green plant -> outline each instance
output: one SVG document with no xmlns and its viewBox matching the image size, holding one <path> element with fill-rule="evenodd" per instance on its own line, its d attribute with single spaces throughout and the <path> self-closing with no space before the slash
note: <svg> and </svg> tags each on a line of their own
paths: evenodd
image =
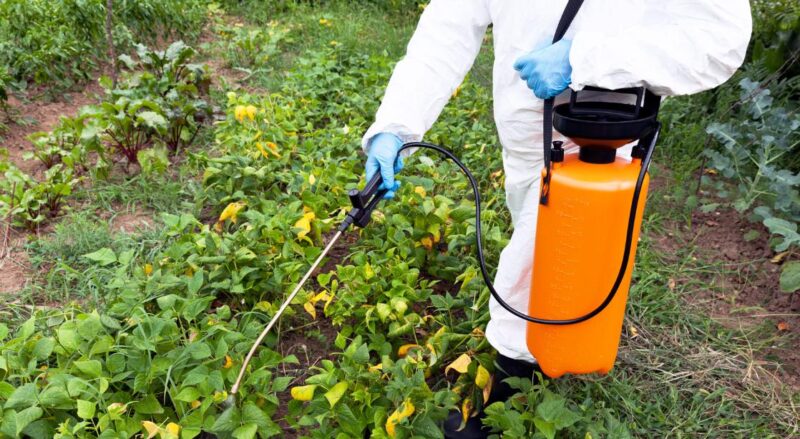
<svg viewBox="0 0 800 439">
<path fill-rule="evenodd" d="M 40 161 L 48 169 L 59 163 L 63 163 L 77 172 L 84 172 L 91 168 L 90 155 L 94 155 L 97 165 L 101 167 L 105 159 L 99 135 L 102 128 L 98 120 L 90 109 L 84 108 L 77 116 L 73 117 L 62 116 L 57 126 L 51 132 L 37 132 L 28 137 L 34 146 L 34 151 L 26 153 L 23 157 L 28 160 L 34 158 Z"/>
<path fill-rule="evenodd" d="M 755 61 L 762 64 L 771 72 L 777 72 L 782 76 L 787 78 L 796 77 L 800 72 L 800 19 L 800 5 L 790 0 L 769 1 L 765 0 L 758 0 L 753 3 L 754 21 L 754 33 L 752 57 Z"/>
<path fill-rule="evenodd" d="M 43 181 L 39 182 L 14 166 L 5 171 L 5 177 L 0 186 L 0 216 L 5 217 L 10 216 L 14 223 L 32 230 L 45 221 L 60 214 L 65 206 L 65 197 L 69 196 L 79 181 L 74 175 L 72 169 L 64 167 L 60 164 L 56 164 L 45 172 Z"/>
<path fill-rule="evenodd" d="M 152 110 L 164 117 L 164 123 L 151 124 L 157 135 L 172 152 L 177 152 L 180 148 L 188 146 L 194 142 L 203 122 L 207 120 L 211 113 L 211 109 L 205 99 L 210 82 L 210 78 L 207 67 L 189 62 L 198 53 L 181 41 L 173 42 L 165 51 L 152 50 L 142 45 L 137 45 L 138 62 L 123 54 L 120 58 L 132 73 L 117 89 L 111 90 L 108 81 L 103 80 L 111 99 L 136 98 L 148 103 Z"/>
<path fill-rule="evenodd" d="M 739 82 L 741 89 L 741 102 L 730 122 L 710 124 L 706 130 L 720 145 L 721 149 L 707 149 L 704 153 L 709 159 L 709 166 L 725 178 L 714 180 L 706 178 L 706 182 L 716 189 L 718 195 L 729 202 L 734 209 L 741 213 L 752 211 L 755 218 L 763 222 L 773 236 L 773 246 L 778 252 L 800 245 L 800 236 L 797 232 L 797 223 L 800 219 L 800 172 L 794 171 L 788 166 L 800 147 L 800 117 L 791 106 L 792 102 L 776 103 L 770 89 L 761 87 L 758 83 L 745 78 Z M 711 204 L 709 208 L 714 208 L 717 204 Z"/>
<path fill-rule="evenodd" d="M 138 164 L 138 155 L 141 150 L 151 146 L 155 135 L 166 135 L 168 128 L 168 124 L 162 107 L 152 100 L 142 99 L 132 99 L 122 96 L 112 102 L 105 102 L 100 105 L 101 115 L 105 126 L 104 133 L 108 138 L 114 151 L 126 159 L 126 167 L 131 164 Z"/>
<path fill-rule="evenodd" d="M 106 4 L 104 0 L 73 1 L 67 0 L 10 0 L 0 3 L 0 65 L 7 65 L 11 76 L 23 85 L 29 81 L 49 87 L 44 91 L 53 95 L 58 91 L 88 79 L 107 55 L 104 25 Z M 206 4 L 197 0 L 143 0 L 134 2 L 118 2 L 114 10 L 113 25 L 114 40 L 121 52 L 127 50 L 134 41 L 154 41 L 161 37 L 178 36 L 196 36 L 206 18 Z"/>
<path fill-rule="evenodd" d="M 222 54 L 227 63 L 232 67 L 264 69 L 269 60 L 278 53 L 278 46 L 289 34 L 290 30 L 273 22 L 268 25 L 266 29 L 251 29 L 238 24 L 231 26 L 222 26 L 216 31 L 222 38 Z"/>
</svg>

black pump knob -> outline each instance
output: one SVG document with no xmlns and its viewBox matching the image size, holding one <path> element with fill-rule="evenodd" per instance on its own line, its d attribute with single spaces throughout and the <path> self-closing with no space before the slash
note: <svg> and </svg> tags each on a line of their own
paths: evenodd
<svg viewBox="0 0 800 439">
<path fill-rule="evenodd" d="M 563 162 L 564 156 L 563 141 L 553 141 L 553 148 L 550 153 L 551 153 L 551 162 Z"/>
</svg>

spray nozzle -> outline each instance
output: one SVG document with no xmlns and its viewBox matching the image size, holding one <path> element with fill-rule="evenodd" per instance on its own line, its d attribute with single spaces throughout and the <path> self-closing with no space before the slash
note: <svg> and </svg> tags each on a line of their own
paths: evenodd
<svg viewBox="0 0 800 439">
<path fill-rule="evenodd" d="M 358 227 L 363 228 L 370 222 L 372 212 L 388 190 L 381 188 L 382 180 L 380 173 L 376 173 L 374 176 L 361 191 L 354 189 L 348 193 L 352 206 L 345 219 L 338 228 L 339 231 L 345 231 L 352 223 Z"/>
</svg>

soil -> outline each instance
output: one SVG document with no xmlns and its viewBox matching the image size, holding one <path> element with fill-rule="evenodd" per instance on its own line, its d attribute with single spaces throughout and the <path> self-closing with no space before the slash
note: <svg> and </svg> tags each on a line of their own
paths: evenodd
<svg viewBox="0 0 800 439">
<path fill-rule="evenodd" d="M 776 341 L 766 349 L 755 353 L 756 359 L 768 367 L 774 366 L 778 378 L 795 389 L 800 389 L 800 298 L 798 294 L 791 295 L 781 292 L 779 288 L 780 264 L 797 257 L 790 255 L 777 256 L 772 250 L 768 242 L 768 231 L 760 224 L 750 222 L 733 210 L 720 210 L 707 213 L 696 211 L 692 217 L 692 228 L 671 224 L 667 229 L 672 231 L 655 239 L 663 255 L 678 254 L 684 240 L 696 246 L 696 257 L 703 262 L 718 265 L 721 269 L 711 271 L 707 278 L 702 280 L 709 288 L 694 290 L 692 295 L 685 298 L 688 302 L 707 311 L 712 318 L 724 326 L 736 329 L 765 327 L 774 333 Z M 744 235 L 752 230 L 758 231 L 758 238 L 747 241 Z M 687 282 L 692 279 L 675 279 L 674 282 Z"/>
<path fill-rule="evenodd" d="M 116 233 L 124 233 L 129 234 L 139 232 L 151 228 L 154 224 L 153 217 L 154 213 L 149 211 L 139 211 L 133 212 L 121 213 L 113 217 L 110 224 L 112 231 Z"/>
</svg>

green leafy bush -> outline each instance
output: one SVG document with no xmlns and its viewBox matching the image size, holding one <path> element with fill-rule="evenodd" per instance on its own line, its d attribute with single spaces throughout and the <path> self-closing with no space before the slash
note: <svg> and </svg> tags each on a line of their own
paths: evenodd
<svg viewBox="0 0 800 439">
<path fill-rule="evenodd" d="M 221 36 L 222 56 L 230 66 L 248 68 L 264 68 L 270 59 L 278 53 L 278 46 L 285 37 L 289 34 L 290 30 L 271 22 L 265 29 L 256 29 L 246 28 L 240 24 L 229 26 L 220 26 L 216 31 Z"/>
<path fill-rule="evenodd" d="M 44 178 L 41 182 L 29 176 L 14 166 L 8 166 L 4 174 L 4 178 L 0 183 L 0 217 L 10 217 L 14 225 L 21 226 L 33 230 L 45 221 L 60 214 L 65 206 L 65 198 L 70 195 L 80 180 L 74 176 L 72 169 L 59 164 L 55 164 L 45 172 Z"/>
<path fill-rule="evenodd" d="M 69 0 L 9 0 L 0 3 L 0 65 L 7 66 L 12 76 L 23 84 L 27 82 L 48 86 L 52 92 L 67 88 L 75 83 L 87 80 L 107 55 L 106 38 L 104 30 L 106 0 L 73 1 Z M 127 50 L 134 41 L 156 41 L 158 37 L 182 36 L 191 37 L 197 35 L 206 17 L 206 4 L 198 0 L 142 0 L 133 2 L 116 2 L 113 19 L 115 42 L 118 46 L 118 53 Z"/>
<path fill-rule="evenodd" d="M 761 87 L 759 83 L 746 78 L 739 82 L 741 89 L 740 102 L 727 122 L 710 124 L 706 130 L 720 145 L 720 149 L 707 149 L 704 153 L 709 159 L 709 166 L 724 179 L 703 178 L 705 182 L 716 190 L 717 195 L 728 202 L 739 213 L 752 212 L 754 219 L 762 221 L 773 237 L 772 242 L 774 249 L 780 252 L 800 247 L 800 236 L 797 232 L 797 225 L 800 220 L 800 172 L 796 168 L 796 155 L 800 148 L 800 117 L 797 113 L 796 104 L 790 101 L 776 102 L 770 89 Z M 715 208 L 718 204 L 712 203 L 705 208 Z"/>
</svg>

